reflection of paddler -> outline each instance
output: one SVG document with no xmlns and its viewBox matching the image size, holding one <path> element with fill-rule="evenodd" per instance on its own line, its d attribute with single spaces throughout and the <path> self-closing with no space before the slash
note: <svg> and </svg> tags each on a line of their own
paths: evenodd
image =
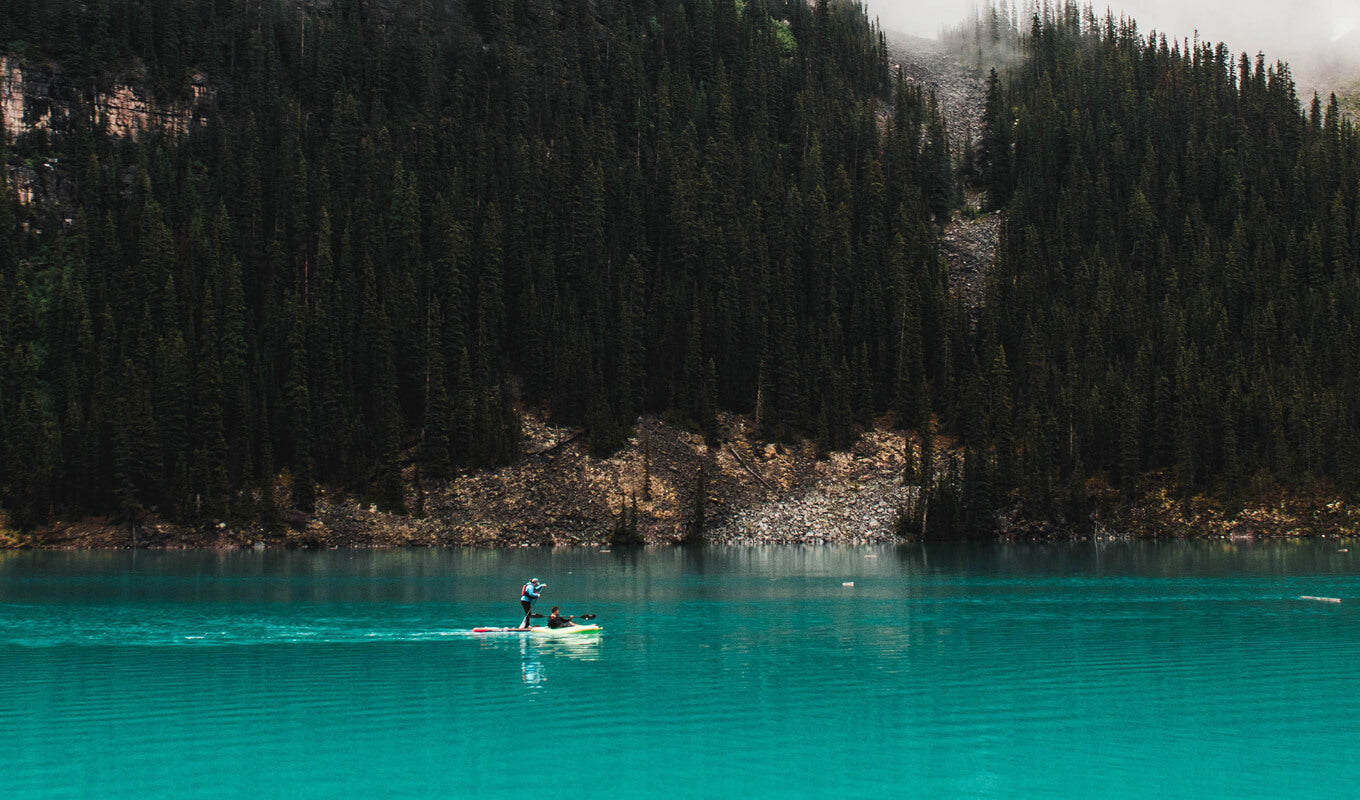
<svg viewBox="0 0 1360 800">
<path fill-rule="evenodd" d="M 520 645 L 522 661 L 522 679 L 525 684 L 534 685 L 543 682 L 545 675 L 540 662 L 529 647 L 526 637 L 520 639 Z"/>
<path fill-rule="evenodd" d="M 537 578 L 531 578 L 522 588 L 521 604 L 525 615 L 520 628 L 529 628 L 533 603 L 539 598 L 542 590 L 546 588 L 546 584 L 541 584 Z"/>
</svg>

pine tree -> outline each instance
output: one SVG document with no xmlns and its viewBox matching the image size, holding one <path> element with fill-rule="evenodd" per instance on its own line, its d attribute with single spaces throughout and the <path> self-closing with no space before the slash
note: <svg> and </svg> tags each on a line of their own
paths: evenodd
<svg viewBox="0 0 1360 800">
<path fill-rule="evenodd" d="M 425 350 L 427 359 L 425 399 L 419 460 L 425 472 L 429 477 L 438 479 L 452 476 L 451 448 L 453 413 L 444 366 L 444 350 L 440 334 L 442 323 L 437 302 L 432 304 L 426 327 L 427 340 Z"/>
<path fill-rule="evenodd" d="M 195 445 L 190 457 L 190 473 L 196 513 L 220 514 L 224 511 L 228 493 L 227 448 L 224 431 L 224 391 L 220 361 L 220 348 L 214 298 L 210 287 L 205 294 L 199 336 L 199 349 L 193 386 L 193 440 Z"/>
<path fill-rule="evenodd" d="M 979 138 L 976 156 L 976 167 L 979 177 L 979 185 L 985 191 L 987 207 L 993 209 L 1004 207 L 1009 200 L 1011 181 L 1011 133 L 1012 123 L 998 75 L 994 67 L 988 74 L 983 116 L 983 130 Z"/>
<path fill-rule="evenodd" d="M 309 512 L 315 509 L 316 493 L 312 454 L 312 404 L 308 379 L 310 369 L 307 345 L 306 310 L 300 298 L 294 300 L 288 337 L 289 355 L 287 372 L 284 384 L 284 400 L 292 448 L 290 462 L 293 481 L 292 490 L 292 501 L 297 508 Z"/>
</svg>

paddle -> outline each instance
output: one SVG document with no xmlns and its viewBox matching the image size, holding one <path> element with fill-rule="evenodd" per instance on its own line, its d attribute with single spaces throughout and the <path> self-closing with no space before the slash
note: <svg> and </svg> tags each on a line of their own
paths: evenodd
<svg viewBox="0 0 1360 800">
<path fill-rule="evenodd" d="M 596 618 L 597 614 L 583 614 L 579 615 L 573 615 L 572 619 L 592 620 Z M 540 613 L 533 613 L 529 615 L 534 618 L 542 618 L 548 616 Z"/>
</svg>

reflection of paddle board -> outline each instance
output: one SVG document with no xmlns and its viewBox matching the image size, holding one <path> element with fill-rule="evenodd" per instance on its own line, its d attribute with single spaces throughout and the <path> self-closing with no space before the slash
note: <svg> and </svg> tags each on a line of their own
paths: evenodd
<svg viewBox="0 0 1360 800">
<path fill-rule="evenodd" d="M 483 627 L 471 629 L 473 633 L 482 634 L 529 634 L 537 636 L 547 636 L 551 637 L 598 634 L 602 633 L 602 628 L 598 625 L 575 625 L 559 628 L 551 628 L 544 626 L 536 626 L 528 628 L 516 627 Z"/>
</svg>

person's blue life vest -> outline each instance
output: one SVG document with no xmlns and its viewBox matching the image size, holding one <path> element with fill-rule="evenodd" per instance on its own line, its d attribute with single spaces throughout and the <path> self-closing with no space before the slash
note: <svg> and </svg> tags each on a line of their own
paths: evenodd
<svg viewBox="0 0 1360 800">
<path fill-rule="evenodd" d="M 521 601 L 532 601 L 538 599 L 543 585 L 535 586 L 530 581 L 523 586 Z"/>
</svg>

